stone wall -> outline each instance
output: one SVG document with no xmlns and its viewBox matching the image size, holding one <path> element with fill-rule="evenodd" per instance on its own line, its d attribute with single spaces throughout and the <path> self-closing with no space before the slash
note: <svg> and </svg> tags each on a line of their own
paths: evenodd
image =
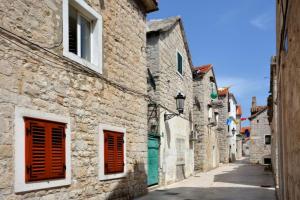
<svg viewBox="0 0 300 200">
<path fill-rule="evenodd" d="M 211 105 L 211 92 L 212 90 L 211 86 L 210 77 L 214 77 L 212 70 L 211 70 L 202 76 L 204 77 L 195 77 L 193 82 L 194 104 L 193 114 L 195 130 L 198 136 L 198 141 L 194 144 L 195 151 L 194 155 L 195 165 L 195 171 L 207 171 L 216 167 L 219 165 L 219 155 L 218 134 L 216 130 L 218 124 L 215 126 L 209 125 L 209 123 L 215 121 L 215 112 L 219 112 L 217 108 L 212 108 L 213 115 L 211 120 L 208 119 L 209 113 L 209 109 L 208 105 Z"/>
<path fill-rule="evenodd" d="M 236 159 L 238 160 L 242 158 L 242 149 L 243 145 L 242 147 L 243 143 L 242 145 L 242 139 L 240 138 L 241 139 L 237 139 L 236 142 L 237 149 L 236 154 Z"/>
<path fill-rule="evenodd" d="M 260 114 L 256 117 L 251 120 L 251 133 L 250 154 L 250 161 L 251 163 L 264 164 L 264 158 L 271 158 L 271 145 L 266 145 L 265 142 L 265 135 L 271 135 L 271 133 L 270 126 L 268 121 L 267 110 L 266 110 Z"/>
<path fill-rule="evenodd" d="M 220 151 L 220 162 L 224 163 L 228 163 L 229 161 L 229 136 L 228 127 L 226 123 L 226 119 L 227 120 L 229 116 L 228 111 L 228 95 L 224 96 L 219 97 L 222 102 L 222 106 L 223 107 L 219 108 L 220 117 L 219 115 L 219 120 L 220 124 L 218 126 L 218 139 Z"/>
<path fill-rule="evenodd" d="M 299 59 L 300 49 L 300 1 L 298 0 L 293 1 L 279 0 L 277 3 L 277 63 L 278 91 L 275 95 L 277 96 L 276 102 L 278 106 L 279 158 L 279 163 L 281 163 L 279 171 L 279 183 L 280 191 L 279 198 L 284 199 L 295 200 L 300 199 L 300 167 L 299 169 L 300 155 L 299 147 L 300 141 L 299 127 L 300 121 L 300 107 L 299 103 L 300 95 L 300 81 L 299 77 L 300 71 L 300 57 Z M 285 11 L 286 3 L 289 2 L 285 26 L 283 21 L 282 4 Z M 282 37 L 283 33 L 287 37 Z"/>
<path fill-rule="evenodd" d="M 62 1 L 13 1 L 1 1 L 0 8 L 1 27 L 10 30 L 12 34 L 1 30 L 0 53 L 0 124 L 0 171 L 1 175 L 0 190 L 0 199 L 49 199 L 106 199 L 119 198 L 128 199 L 143 194 L 147 192 L 146 178 L 147 154 L 147 102 L 145 97 L 147 88 L 146 79 L 146 57 L 145 52 L 146 42 L 145 15 L 133 0 L 107 1 L 90 0 L 86 2 L 103 16 L 103 48 L 104 70 L 102 75 L 92 72 L 84 67 L 62 57 Z M 70 117 L 71 121 L 72 182 L 70 186 L 48 189 L 17 194 L 14 193 L 14 122 L 16 106 Z M 103 181 L 98 181 L 98 128 L 100 123 L 126 128 L 127 167 L 128 171 L 126 177 L 122 179 Z M 24 40 L 14 36 L 18 35 L 40 46 L 35 46 Z"/>
<path fill-rule="evenodd" d="M 152 89 L 154 88 L 150 86 L 148 92 L 153 102 L 158 105 L 159 121 L 159 133 L 161 137 L 160 154 L 159 184 L 169 184 L 178 180 L 177 174 L 177 158 L 176 139 L 184 139 L 184 167 L 183 169 L 185 178 L 192 175 L 194 167 L 193 152 L 193 144 L 190 140 L 190 135 L 193 127 L 192 122 L 192 113 L 193 99 L 191 66 L 189 62 L 188 56 L 181 28 L 179 22 L 177 22 L 169 31 L 148 35 L 148 41 L 147 39 L 148 66 L 155 80 L 156 90 Z M 186 97 L 183 114 L 175 117 L 167 121 L 164 121 L 164 113 L 179 113 L 176 109 L 176 102 L 174 98 L 179 92 L 183 92 Z M 182 54 L 184 65 L 182 77 L 177 71 L 177 59 L 176 55 L 177 49 Z"/>
</svg>

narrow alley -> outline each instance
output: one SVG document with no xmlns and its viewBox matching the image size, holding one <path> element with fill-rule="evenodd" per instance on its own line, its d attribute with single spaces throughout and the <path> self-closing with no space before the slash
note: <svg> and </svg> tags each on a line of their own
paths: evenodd
<svg viewBox="0 0 300 200">
<path fill-rule="evenodd" d="M 243 159 L 234 163 L 224 165 L 218 168 L 205 173 L 200 173 L 183 181 L 170 185 L 164 188 L 159 188 L 151 192 L 147 195 L 137 200 L 165 200 L 169 199 L 176 200 L 243 200 L 256 200 L 260 199 L 267 200 L 275 200 L 275 193 L 274 184 L 271 171 L 265 170 L 263 166 L 259 165 L 249 164 L 249 160 L 246 158 Z"/>
</svg>

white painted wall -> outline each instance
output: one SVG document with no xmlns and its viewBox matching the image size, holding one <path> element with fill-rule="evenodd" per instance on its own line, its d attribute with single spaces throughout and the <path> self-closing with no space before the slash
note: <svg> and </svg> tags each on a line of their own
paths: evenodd
<svg viewBox="0 0 300 200">
<path fill-rule="evenodd" d="M 176 171 L 177 159 L 176 138 L 180 138 L 185 140 L 185 167 L 184 169 L 185 173 L 185 177 L 189 177 L 193 174 L 194 166 L 194 156 L 193 143 L 190 144 L 189 136 L 191 132 L 190 123 L 188 120 L 177 116 L 167 121 L 164 121 L 164 114 L 166 112 L 161 112 L 160 117 L 160 132 L 161 136 L 160 157 L 160 161 L 161 177 L 165 182 L 161 184 L 168 184 L 176 181 Z"/>
<path fill-rule="evenodd" d="M 233 135 L 232 131 L 233 127 L 236 131 L 237 130 L 237 126 L 233 121 L 230 126 L 229 133 L 230 138 L 229 141 L 229 146 L 230 144 L 232 148 L 231 149 L 231 154 L 235 155 L 236 158 L 236 136 L 237 132 Z M 236 119 L 236 108 L 237 104 L 236 103 L 232 97 L 229 98 L 230 107 L 231 107 L 230 111 L 229 116 L 234 117 L 232 118 Z"/>
</svg>

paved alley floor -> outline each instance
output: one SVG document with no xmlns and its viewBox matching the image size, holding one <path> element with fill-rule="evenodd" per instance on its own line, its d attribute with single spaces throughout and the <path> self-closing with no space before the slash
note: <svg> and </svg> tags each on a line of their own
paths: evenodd
<svg viewBox="0 0 300 200">
<path fill-rule="evenodd" d="M 200 173 L 183 181 L 173 184 L 163 188 L 160 188 L 137 200 L 211 200 L 275 200 L 275 192 L 273 180 L 271 172 L 264 170 L 264 166 L 249 164 L 247 159 L 244 159 L 235 163 L 222 166 L 206 173 Z"/>
</svg>

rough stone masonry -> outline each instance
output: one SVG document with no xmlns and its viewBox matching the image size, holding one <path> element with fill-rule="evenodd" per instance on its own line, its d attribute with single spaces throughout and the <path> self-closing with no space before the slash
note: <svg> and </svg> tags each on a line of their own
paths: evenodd
<svg viewBox="0 0 300 200">
<path fill-rule="evenodd" d="M 98 74 L 70 60 L 63 57 L 62 32 L 63 21 L 62 14 L 62 1 L 21 1 L 0 1 L 0 23 L 1 27 L 0 48 L 0 169 L 1 178 L 0 185 L 0 199 L 73 199 L 102 199 L 121 198 L 126 199 L 146 193 L 147 139 L 147 100 L 145 94 L 147 90 L 146 77 L 146 57 L 145 53 L 146 41 L 146 32 L 145 11 L 133 0 L 108 1 L 88 0 L 87 4 L 103 17 L 103 74 Z M 14 159 L 15 131 L 15 107 L 20 107 L 63 116 L 69 116 L 71 123 L 71 184 L 67 186 L 15 194 L 14 189 Z M 126 166 L 129 173 L 122 179 L 98 181 L 98 128 L 100 123 L 126 128 Z"/>
</svg>

